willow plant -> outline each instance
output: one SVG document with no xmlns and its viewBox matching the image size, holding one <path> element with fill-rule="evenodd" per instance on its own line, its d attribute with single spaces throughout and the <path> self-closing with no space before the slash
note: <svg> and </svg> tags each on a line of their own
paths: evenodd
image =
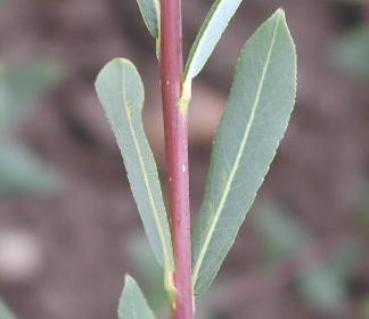
<svg viewBox="0 0 369 319">
<path fill-rule="evenodd" d="M 155 160 L 146 137 L 142 121 L 142 110 L 144 102 L 144 87 L 136 67 L 127 59 L 117 58 L 108 63 L 99 74 L 96 83 L 97 93 L 114 133 L 122 155 L 130 184 L 148 239 L 158 262 L 163 268 L 164 280 L 173 319 L 194 319 L 196 298 L 210 287 L 231 247 L 265 177 L 286 129 L 295 102 L 296 88 L 296 56 L 294 43 L 287 25 L 284 11 L 279 9 L 251 36 L 240 53 L 230 96 L 215 138 L 204 198 L 192 235 L 189 209 L 188 110 L 191 100 L 192 83 L 204 67 L 242 0 L 215 0 L 192 46 L 186 63 L 183 68 L 182 43 L 181 0 L 138 0 L 138 5 L 146 25 L 155 42 L 157 59 L 160 65 L 166 151 L 168 206 L 169 213 L 167 215 Z M 127 276 L 118 311 L 119 319 L 151 319 L 155 317 L 140 289 L 132 277 Z"/>
</svg>

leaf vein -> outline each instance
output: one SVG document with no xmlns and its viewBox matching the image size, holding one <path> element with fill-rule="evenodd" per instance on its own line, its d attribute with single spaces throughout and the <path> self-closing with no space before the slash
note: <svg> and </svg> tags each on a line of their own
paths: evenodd
<svg viewBox="0 0 369 319">
<path fill-rule="evenodd" d="M 126 85 L 125 87 L 126 79 L 125 69 L 123 66 L 122 71 L 122 95 L 124 108 L 127 116 L 130 130 L 136 151 L 138 155 L 140 167 L 144 180 L 145 187 L 149 198 L 149 202 L 152 209 L 155 222 L 156 226 L 158 230 L 159 237 L 162 248 L 163 258 L 164 260 L 163 265 L 167 275 L 171 272 L 169 260 L 169 254 L 166 247 L 165 242 L 165 238 L 158 215 L 158 210 L 155 204 L 154 198 L 150 187 L 148 178 L 148 174 L 146 170 L 140 146 L 132 124 L 132 117 L 131 113 L 132 107 L 128 98 L 127 99 Z"/>
<path fill-rule="evenodd" d="M 277 35 L 277 31 L 280 24 L 280 19 L 277 19 L 275 26 L 273 30 L 272 39 L 263 68 L 259 82 L 255 98 L 251 110 L 250 118 L 245 129 L 241 143 L 236 158 L 229 176 L 226 183 L 224 191 L 218 206 L 212 222 L 208 231 L 198 258 L 195 265 L 193 272 L 193 285 L 195 285 L 203 262 L 209 245 L 211 241 L 219 220 L 221 213 L 225 206 L 228 195 L 232 186 L 232 183 L 243 155 L 250 133 L 252 127 L 256 112 L 258 108 L 262 91 L 263 91 L 265 78 L 269 68 L 270 62 L 276 39 Z"/>
</svg>

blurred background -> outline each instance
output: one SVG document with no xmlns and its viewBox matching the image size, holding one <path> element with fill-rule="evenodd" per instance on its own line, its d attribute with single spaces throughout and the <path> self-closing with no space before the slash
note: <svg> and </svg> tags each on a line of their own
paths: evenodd
<svg viewBox="0 0 369 319">
<path fill-rule="evenodd" d="M 11 317 L 22 319 L 91 319 L 114 318 L 125 272 L 129 272 L 139 281 L 152 305 L 160 314 L 163 304 L 160 273 L 148 248 L 126 178 L 121 158 L 96 97 L 93 84 L 98 71 L 112 57 L 123 56 L 133 60 L 142 74 L 146 89 L 145 121 L 148 134 L 164 177 L 164 165 L 159 80 L 152 40 L 146 30 L 134 0 L 0 0 L 0 299 L 0 318 Z M 214 133 L 230 88 L 235 62 L 240 49 L 253 31 L 279 6 L 284 6 L 297 47 L 299 58 L 299 85 L 297 105 L 286 136 L 262 190 L 212 290 L 198 302 L 199 319 L 226 319 L 237 318 L 264 319 L 275 318 L 354 319 L 369 318 L 369 121 L 369 2 L 340 0 L 245 0 L 202 75 L 195 82 L 193 105 L 191 109 L 190 148 L 192 211 L 194 218 L 200 204 Z M 184 0 L 184 45 L 187 52 L 196 33 L 211 4 L 212 0 Z"/>
</svg>

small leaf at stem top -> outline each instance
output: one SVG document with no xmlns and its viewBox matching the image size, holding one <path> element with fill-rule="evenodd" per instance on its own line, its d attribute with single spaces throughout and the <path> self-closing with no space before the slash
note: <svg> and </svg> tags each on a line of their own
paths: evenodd
<svg viewBox="0 0 369 319">
<path fill-rule="evenodd" d="M 134 279 L 128 275 L 127 275 L 125 279 L 125 283 L 122 295 L 119 304 L 118 311 L 118 315 L 119 319 L 156 319 L 142 292 L 140 288 Z"/>
<path fill-rule="evenodd" d="M 295 102 L 296 88 L 296 56 L 294 43 L 289 31 L 283 10 L 279 10 L 261 26 L 246 44 L 240 55 L 228 104 L 226 108 L 215 140 L 205 194 L 194 233 L 194 246 L 193 281 L 195 294 L 201 294 L 210 286 L 235 240 L 239 229 L 245 218 L 268 171 L 279 144 L 285 132 Z"/>
<path fill-rule="evenodd" d="M 170 288 L 171 280 L 171 274 L 173 270 L 173 256 L 170 231 L 160 183 L 155 160 L 145 134 L 142 121 L 142 111 L 144 100 L 144 90 L 141 78 L 136 68 L 130 61 L 123 59 L 114 59 L 105 66 L 97 78 L 96 87 L 98 95 L 108 120 L 111 125 L 123 158 L 131 188 L 148 238 L 155 255 L 160 264 L 164 265 L 166 288 Z"/>
<path fill-rule="evenodd" d="M 141 13 L 144 21 L 151 35 L 156 39 L 160 38 L 160 4 L 159 0 L 137 0 L 139 7 Z"/>
<path fill-rule="evenodd" d="M 200 29 L 190 51 L 186 65 L 184 75 L 184 82 L 188 84 L 188 83 L 199 74 L 209 58 L 223 33 L 242 1 L 243 0 L 216 0 L 211 8 Z"/>
</svg>

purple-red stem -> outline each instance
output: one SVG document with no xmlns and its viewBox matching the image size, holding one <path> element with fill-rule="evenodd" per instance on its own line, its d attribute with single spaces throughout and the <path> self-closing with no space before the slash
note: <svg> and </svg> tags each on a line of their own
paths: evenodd
<svg viewBox="0 0 369 319">
<path fill-rule="evenodd" d="M 171 227 L 174 255 L 175 270 L 174 275 L 174 282 L 177 292 L 173 312 L 173 319 L 194 319 L 192 300 L 191 269 L 191 242 L 189 196 L 188 148 L 188 120 L 186 112 L 180 109 L 178 104 L 181 94 L 183 66 L 181 9 L 181 0 L 161 0 L 161 73 L 166 153 L 169 204 L 171 220 Z"/>
</svg>

